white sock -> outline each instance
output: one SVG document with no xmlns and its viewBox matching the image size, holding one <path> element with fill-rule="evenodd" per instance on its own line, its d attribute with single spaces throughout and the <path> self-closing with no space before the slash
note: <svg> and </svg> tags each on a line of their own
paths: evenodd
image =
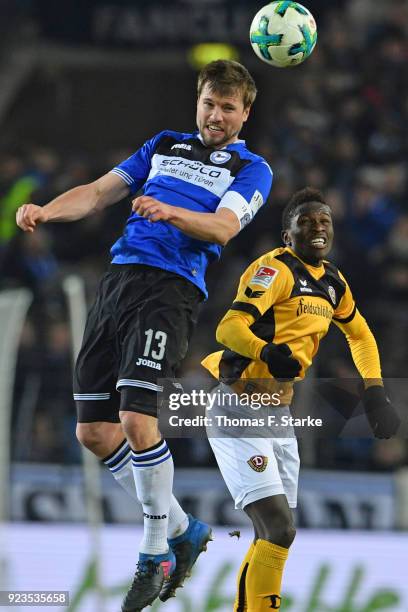
<svg viewBox="0 0 408 612">
<path fill-rule="evenodd" d="M 131 459 L 131 449 L 126 438 L 114 452 L 102 461 L 108 468 L 112 475 L 118 483 L 133 499 L 137 499 L 135 483 Z M 188 517 L 172 493 L 169 513 L 167 537 L 170 539 L 175 538 L 184 533 L 188 527 L 189 522 Z"/>
<path fill-rule="evenodd" d="M 125 438 L 118 448 L 109 456 L 102 460 L 118 483 L 132 498 L 137 499 L 135 484 L 132 467 L 131 458 L 131 449 L 126 439 Z"/>
<path fill-rule="evenodd" d="M 148 554 L 162 554 L 168 551 L 167 532 L 172 491 L 174 468 L 172 456 L 165 441 L 161 440 L 158 444 L 142 451 L 131 451 L 133 473 L 138 498 L 142 505 L 144 516 L 144 535 L 138 552 Z"/>
<path fill-rule="evenodd" d="M 178 502 L 174 495 L 172 495 L 171 503 L 169 512 L 168 533 L 168 538 L 171 539 L 175 538 L 183 534 L 187 529 L 189 524 L 189 520 L 187 515 L 182 508 Z"/>
</svg>

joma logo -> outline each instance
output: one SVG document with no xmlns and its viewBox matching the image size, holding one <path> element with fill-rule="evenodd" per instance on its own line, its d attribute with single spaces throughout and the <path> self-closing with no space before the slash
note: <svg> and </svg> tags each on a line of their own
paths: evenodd
<svg viewBox="0 0 408 612">
<path fill-rule="evenodd" d="M 154 361 L 139 357 L 136 362 L 136 365 L 140 366 L 140 365 L 152 368 L 159 370 L 161 370 L 161 364 Z"/>
</svg>

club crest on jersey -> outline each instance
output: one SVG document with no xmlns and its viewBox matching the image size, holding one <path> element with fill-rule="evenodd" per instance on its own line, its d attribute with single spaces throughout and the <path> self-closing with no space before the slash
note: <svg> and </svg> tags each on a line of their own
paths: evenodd
<svg viewBox="0 0 408 612">
<path fill-rule="evenodd" d="M 221 164 L 225 163 L 231 159 L 231 155 L 229 152 L 223 151 L 214 151 L 210 156 L 210 161 L 216 164 Z"/>
<path fill-rule="evenodd" d="M 269 288 L 272 283 L 280 271 L 271 267 L 261 266 L 256 272 L 254 276 L 250 279 L 250 284 L 256 284 L 264 286 L 264 287 Z"/>
<path fill-rule="evenodd" d="M 259 472 L 263 472 L 266 468 L 268 464 L 268 457 L 260 455 L 255 455 L 250 458 L 247 462 L 248 464 L 254 471 Z"/>
<path fill-rule="evenodd" d="M 336 292 L 333 286 L 330 285 L 328 288 L 328 290 L 329 296 L 334 306 L 336 303 Z"/>
</svg>

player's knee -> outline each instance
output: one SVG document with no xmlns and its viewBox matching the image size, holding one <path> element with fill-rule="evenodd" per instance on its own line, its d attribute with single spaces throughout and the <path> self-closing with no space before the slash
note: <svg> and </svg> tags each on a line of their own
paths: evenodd
<svg viewBox="0 0 408 612">
<path fill-rule="evenodd" d="M 288 524 L 284 529 L 282 533 L 282 539 L 284 543 L 283 545 L 285 548 L 289 548 L 292 544 L 296 536 L 296 529 L 293 524 Z"/>
<path fill-rule="evenodd" d="M 123 429 L 134 450 L 142 450 L 155 445 L 160 440 L 160 436 L 157 425 L 157 419 L 148 415 L 129 411 L 120 411 L 120 418 Z"/>
<path fill-rule="evenodd" d="M 275 521 L 269 525 L 268 525 L 266 530 L 265 539 L 273 543 L 285 548 L 289 548 L 293 542 L 295 538 L 296 534 L 296 528 L 292 522 L 281 517 L 281 520 Z"/>
<path fill-rule="evenodd" d="M 76 436 L 80 444 L 95 454 L 99 454 L 99 450 L 102 444 L 104 444 L 105 438 L 104 433 L 101 428 L 99 423 L 78 423 L 76 430 Z"/>
</svg>

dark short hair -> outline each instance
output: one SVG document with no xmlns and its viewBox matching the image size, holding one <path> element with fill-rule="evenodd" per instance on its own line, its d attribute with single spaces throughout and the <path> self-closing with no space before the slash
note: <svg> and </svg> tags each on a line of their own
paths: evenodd
<svg viewBox="0 0 408 612">
<path fill-rule="evenodd" d="M 289 229 L 291 223 L 291 219 L 295 216 L 297 208 L 301 205 L 308 202 L 319 202 L 329 207 L 322 193 L 317 189 L 310 187 L 306 187 L 294 193 L 282 213 L 282 230 L 286 230 Z"/>
<path fill-rule="evenodd" d="M 216 60 L 206 65 L 200 72 L 198 76 L 197 88 L 198 98 L 200 96 L 205 84 L 208 83 L 212 91 L 223 96 L 228 95 L 236 91 L 241 92 L 244 106 L 244 108 L 250 107 L 254 102 L 257 92 L 256 86 L 254 80 L 247 69 L 238 62 L 231 60 Z"/>
</svg>

